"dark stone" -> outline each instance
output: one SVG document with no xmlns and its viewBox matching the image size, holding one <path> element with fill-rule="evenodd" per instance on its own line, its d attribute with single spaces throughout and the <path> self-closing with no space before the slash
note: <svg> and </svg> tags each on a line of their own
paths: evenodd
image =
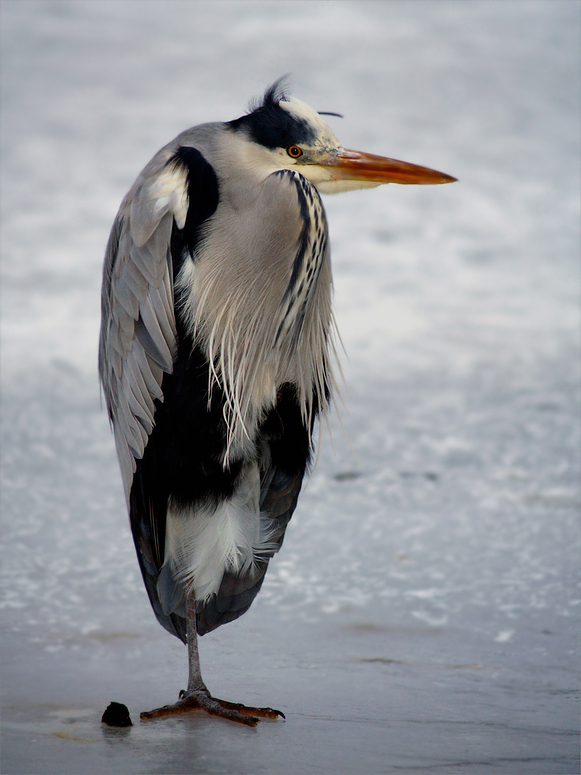
<svg viewBox="0 0 581 775">
<path fill-rule="evenodd" d="M 127 706 L 123 704 L 115 702 L 111 702 L 105 711 L 102 717 L 101 722 L 113 727 L 125 727 L 132 726 L 132 723 Z"/>
</svg>

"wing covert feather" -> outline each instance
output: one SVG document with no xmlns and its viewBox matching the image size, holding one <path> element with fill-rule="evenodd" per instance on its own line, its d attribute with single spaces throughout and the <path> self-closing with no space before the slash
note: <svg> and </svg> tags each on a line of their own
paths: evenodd
<svg viewBox="0 0 581 775">
<path fill-rule="evenodd" d="M 165 147 L 147 166 L 123 201 L 111 232 L 105 256 L 102 307 L 102 320 L 99 359 L 100 375 L 113 428 L 125 492 L 128 500 L 136 465 L 135 460 L 141 458 L 154 425 L 155 401 L 163 401 L 162 382 L 164 373 L 171 373 L 176 346 L 176 326 L 174 309 L 171 236 L 174 223 L 183 225 L 187 203 L 187 180 L 185 171 L 171 163 L 176 148 Z"/>
</svg>

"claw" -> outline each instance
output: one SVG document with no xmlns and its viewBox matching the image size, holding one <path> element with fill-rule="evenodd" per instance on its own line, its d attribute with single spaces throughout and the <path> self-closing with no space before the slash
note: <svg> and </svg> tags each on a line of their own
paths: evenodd
<svg viewBox="0 0 581 775">
<path fill-rule="evenodd" d="M 180 699 L 174 705 L 168 705 L 149 711 L 140 713 L 141 720 L 147 720 L 190 712 L 196 710 L 202 710 L 210 714 L 252 727 L 256 726 L 261 718 L 275 719 L 279 717 L 286 718 L 281 711 L 270 708 L 264 708 L 248 707 L 239 703 L 233 703 L 212 697 L 208 692 L 197 692 L 189 694 L 182 690 L 179 695 Z"/>
</svg>

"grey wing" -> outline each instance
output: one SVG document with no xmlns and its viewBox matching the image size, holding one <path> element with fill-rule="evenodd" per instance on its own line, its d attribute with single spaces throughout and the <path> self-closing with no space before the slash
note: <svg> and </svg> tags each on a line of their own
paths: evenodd
<svg viewBox="0 0 581 775">
<path fill-rule="evenodd" d="M 176 340 L 170 243 L 174 219 L 182 227 L 187 203 L 185 174 L 170 164 L 173 149 L 166 147 L 157 155 L 139 177 L 122 204 L 113 226 L 106 250 L 102 294 L 102 318 L 99 353 L 99 372 L 114 433 L 125 492 L 128 501 L 137 459 L 141 458 L 153 427 L 156 400 L 163 401 L 162 384 L 163 374 L 172 372 Z"/>
</svg>

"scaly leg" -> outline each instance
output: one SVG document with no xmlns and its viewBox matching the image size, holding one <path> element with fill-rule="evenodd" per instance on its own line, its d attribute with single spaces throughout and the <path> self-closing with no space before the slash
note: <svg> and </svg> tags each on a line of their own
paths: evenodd
<svg viewBox="0 0 581 775">
<path fill-rule="evenodd" d="M 247 707 L 241 704 L 229 702 L 212 697 L 202 679 L 199 658 L 196 623 L 195 595 L 192 593 L 188 595 L 186 606 L 186 616 L 189 674 L 187 691 L 180 693 L 180 699 L 174 705 L 168 705 L 140 714 L 142 720 L 157 718 L 164 716 L 186 713 L 195 710 L 203 710 L 209 714 L 214 715 L 253 727 L 257 725 L 260 718 L 284 718 L 283 712 L 268 708 Z"/>
</svg>

